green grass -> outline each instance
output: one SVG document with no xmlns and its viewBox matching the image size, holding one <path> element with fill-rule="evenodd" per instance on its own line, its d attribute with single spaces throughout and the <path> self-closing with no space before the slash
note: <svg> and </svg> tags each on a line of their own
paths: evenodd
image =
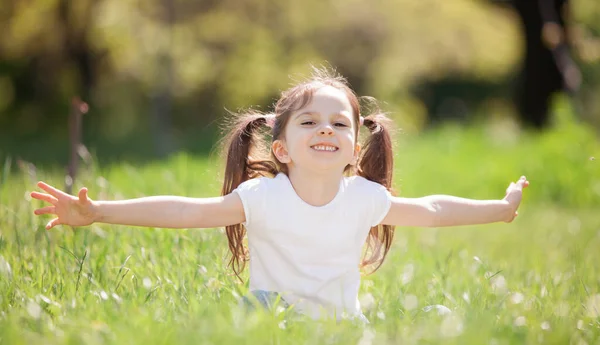
<svg viewBox="0 0 600 345">
<path fill-rule="evenodd" d="M 565 120 L 554 130 L 541 135 L 521 133 L 509 126 L 497 125 L 464 129 L 448 127 L 417 136 L 400 135 L 396 152 L 396 186 L 402 195 L 451 194 L 474 198 L 501 198 L 508 183 L 525 173 L 531 181 L 518 217 L 513 223 L 437 229 L 399 228 L 387 261 L 379 271 L 364 278 L 361 293 L 365 314 L 372 322 L 367 328 L 351 323 L 285 321 L 285 315 L 262 312 L 246 314 L 238 307 L 238 297 L 246 293 L 247 285 L 237 282 L 226 265 L 228 257 L 226 238 L 221 230 L 171 230 L 138 228 L 99 224 L 75 229 L 63 226 L 49 232 L 43 228 L 48 219 L 32 216 L 32 210 L 41 204 L 26 196 L 38 179 L 62 186 L 62 168 L 38 171 L 8 167 L 5 161 L 0 184 L 0 344 L 262 344 L 410 344 L 414 343 L 495 344 L 598 344 L 600 338 L 600 145 L 594 134 L 582 126 Z M 88 165 L 77 184 L 89 187 L 92 198 L 111 199 L 158 194 L 213 196 L 220 190 L 221 170 L 216 158 L 200 158 L 181 154 L 166 161 L 135 167 L 124 163 L 107 166 Z M 449 317 L 423 311 L 424 306 L 441 304 L 453 310 Z"/>
</svg>

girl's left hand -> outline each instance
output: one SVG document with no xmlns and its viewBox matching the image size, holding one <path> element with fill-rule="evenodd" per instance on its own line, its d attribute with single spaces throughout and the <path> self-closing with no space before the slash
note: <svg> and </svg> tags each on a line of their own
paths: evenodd
<svg viewBox="0 0 600 345">
<path fill-rule="evenodd" d="M 506 191 L 506 195 L 503 200 L 507 201 L 511 207 L 511 211 L 510 216 L 505 222 L 512 222 L 518 214 L 517 210 L 521 202 L 523 189 L 529 186 L 529 182 L 524 175 L 515 183 L 514 182 L 510 184 Z"/>
<path fill-rule="evenodd" d="M 42 182 L 38 182 L 37 186 L 48 193 L 31 192 L 31 197 L 52 204 L 34 211 L 35 215 L 51 214 L 57 216 L 46 225 L 46 230 L 50 230 L 53 227 L 60 224 L 75 226 L 84 226 L 92 224 L 98 216 L 97 208 L 94 201 L 89 198 L 87 194 L 87 188 L 82 188 L 79 192 L 77 197 L 63 192 L 54 187 Z"/>
</svg>

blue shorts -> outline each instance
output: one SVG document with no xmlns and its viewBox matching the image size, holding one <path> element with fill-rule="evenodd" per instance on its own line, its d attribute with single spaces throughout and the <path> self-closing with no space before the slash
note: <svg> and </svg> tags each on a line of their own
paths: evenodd
<svg viewBox="0 0 600 345">
<path fill-rule="evenodd" d="M 252 297 L 244 296 L 242 300 L 245 306 L 253 309 L 258 305 L 270 310 L 277 306 L 283 307 L 284 309 L 288 309 L 290 306 L 277 292 L 261 290 L 252 290 L 251 293 Z"/>
<path fill-rule="evenodd" d="M 259 290 L 254 290 L 250 292 L 251 297 L 245 296 L 242 299 L 243 304 L 250 309 L 255 309 L 258 305 L 268 310 L 273 310 L 274 307 L 281 307 L 285 309 L 283 310 L 288 310 L 291 306 L 284 300 L 279 293 L 271 291 Z M 352 319 L 359 321 L 364 324 L 370 324 L 369 320 L 361 313 Z"/>
</svg>

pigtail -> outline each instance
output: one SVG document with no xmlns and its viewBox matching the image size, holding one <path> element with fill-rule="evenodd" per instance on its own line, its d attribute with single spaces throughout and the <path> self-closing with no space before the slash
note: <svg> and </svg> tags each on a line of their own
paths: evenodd
<svg viewBox="0 0 600 345">
<path fill-rule="evenodd" d="M 274 162 L 265 157 L 266 153 L 265 132 L 260 130 L 266 128 L 267 122 L 271 115 L 267 115 L 256 112 L 236 116 L 233 123 L 228 130 L 228 134 L 225 140 L 226 160 L 224 179 L 221 195 L 227 195 L 234 191 L 240 184 L 250 179 L 262 176 L 274 176 L 277 172 L 277 168 Z M 243 242 L 246 232 L 245 227 L 241 224 L 226 226 L 226 231 L 229 247 L 232 254 L 229 264 L 238 278 L 243 270 L 248 259 L 248 254 Z"/>
<path fill-rule="evenodd" d="M 363 124 L 367 127 L 371 134 L 366 140 L 357 167 L 357 174 L 369 180 L 385 186 L 387 190 L 393 193 L 392 187 L 393 167 L 393 157 L 392 144 L 389 127 L 391 120 L 381 113 L 377 113 L 364 118 Z M 389 225 L 379 225 L 371 228 L 366 242 L 366 246 L 361 266 L 363 267 L 375 265 L 371 273 L 376 271 L 382 264 L 391 246 L 394 235 L 394 227 Z"/>
</svg>

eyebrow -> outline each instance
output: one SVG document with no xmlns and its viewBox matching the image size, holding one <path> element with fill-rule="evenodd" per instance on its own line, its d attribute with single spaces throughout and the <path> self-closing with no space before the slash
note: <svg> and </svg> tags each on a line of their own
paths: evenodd
<svg viewBox="0 0 600 345">
<path fill-rule="evenodd" d="M 295 115 L 294 118 L 296 119 L 304 115 L 315 115 L 319 114 L 318 112 L 314 111 L 305 111 L 307 112 L 300 113 Z M 352 121 L 352 118 L 341 113 L 337 113 L 333 116 L 341 117 L 349 120 Z"/>
</svg>

